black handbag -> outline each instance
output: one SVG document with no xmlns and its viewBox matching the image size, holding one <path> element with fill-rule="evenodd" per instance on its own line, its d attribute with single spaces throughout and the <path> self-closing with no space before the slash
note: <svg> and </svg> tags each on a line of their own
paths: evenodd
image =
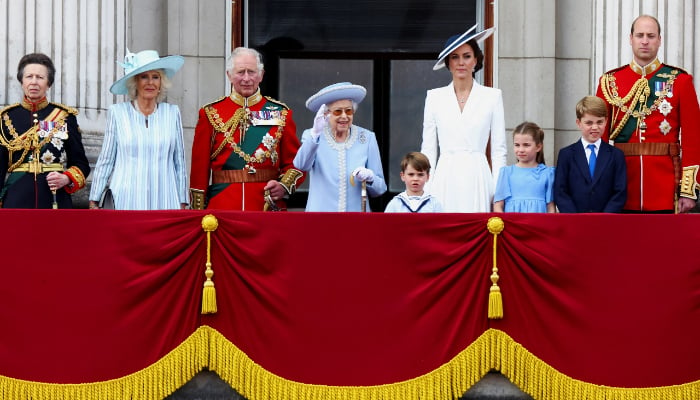
<svg viewBox="0 0 700 400">
<path fill-rule="evenodd" d="M 98 206 L 101 209 L 115 209 L 113 196 L 110 188 L 108 187 L 103 190 Z"/>
</svg>

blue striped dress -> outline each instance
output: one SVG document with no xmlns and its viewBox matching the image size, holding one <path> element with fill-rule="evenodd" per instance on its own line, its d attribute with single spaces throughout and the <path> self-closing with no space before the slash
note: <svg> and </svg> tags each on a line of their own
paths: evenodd
<svg viewBox="0 0 700 400">
<path fill-rule="evenodd" d="M 181 203 L 188 203 L 187 182 L 181 115 L 177 104 L 159 103 L 155 112 L 147 117 L 135 109 L 129 101 L 112 105 L 109 109 L 103 145 L 94 170 L 90 195 L 90 200 L 98 202 L 105 187 L 111 188 L 116 209 L 129 210 L 179 209 Z"/>
</svg>

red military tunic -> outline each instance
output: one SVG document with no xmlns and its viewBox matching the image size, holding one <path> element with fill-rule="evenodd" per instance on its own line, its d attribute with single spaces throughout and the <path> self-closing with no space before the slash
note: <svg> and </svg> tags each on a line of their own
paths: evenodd
<svg viewBox="0 0 700 400">
<path fill-rule="evenodd" d="M 288 171 L 293 170 L 293 160 L 300 145 L 292 115 L 292 111 L 284 104 L 273 99 L 261 96 L 259 91 L 246 99 L 236 93 L 204 106 L 200 109 L 193 142 L 190 186 L 193 194 L 193 205 L 197 203 L 194 199 L 196 193 L 206 194 L 206 208 L 257 211 L 263 211 L 265 206 L 265 197 L 264 188 L 269 180 L 278 180 Z M 286 207 L 283 201 L 278 201 L 276 205 L 282 210 Z M 289 192 L 296 182 L 284 186 Z"/>
<path fill-rule="evenodd" d="M 700 161 L 700 108 L 691 75 L 678 68 L 666 65 L 656 60 L 645 67 L 641 67 L 636 62 L 607 72 L 600 79 L 597 95 L 608 103 L 608 122 L 603 140 L 608 140 L 625 152 L 628 177 L 628 197 L 624 209 L 640 211 L 673 210 L 680 183 L 680 196 L 696 199 L 697 171 Z M 681 143 L 682 132 L 682 157 L 678 160 L 678 153 Z"/>
</svg>

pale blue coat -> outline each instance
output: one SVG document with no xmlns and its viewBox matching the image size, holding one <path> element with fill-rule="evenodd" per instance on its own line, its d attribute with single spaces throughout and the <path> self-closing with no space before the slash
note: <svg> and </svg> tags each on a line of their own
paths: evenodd
<svg viewBox="0 0 700 400">
<path fill-rule="evenodd" d="M 375 133 L 352 124 L 348 139 L 343 143 L 337 143 L 328 129 L 314 141 L 311 135 L 311 129 L 304 130 L 301 140 L 302 144 L 294 160 L 295 168 L 308 172 L 309 191 L 306 211 L 328 211 L 332 212 L 361 211 L 361 182 L 357 181 L 353 187 L 350 181 L 350 175 L 358 167 L 366 167 L 374 172 L 374 181 L 367 184 L 367 194 L 371 197 L 381 196 L 387 189 Z M 369 211 L 369 201 L 366 209 Z"/>
<path fill-rule="evenodd" d="M 98 201 L 104 189 L 109 185 L 112 192 L 116 209 L 133 210 L 179 209 L 181 203 L 188 204 L 187 180 L 182 127 L 180 110 L 176 104 L 159 103 L 155 112 L 148 116 L 148 128 L 146 124 L 146 117 L 135 109 L 129 101 L 110 106 L 103 145 L 94 170 L 90 195 L 90 200 Z"/>
</svg>

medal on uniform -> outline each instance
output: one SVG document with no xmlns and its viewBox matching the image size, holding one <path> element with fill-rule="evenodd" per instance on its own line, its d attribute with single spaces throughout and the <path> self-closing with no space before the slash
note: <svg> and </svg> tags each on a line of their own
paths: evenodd
<svg viewBox="0 0 700 400">
<path fill-rule="evenodd" d="M 38 136 L 42 138 L 43 138 L 47 137 L 54 128 L 55 124 L 55 122 L 53 121 L 49 121 L 43 120 L 38 122 Z"/>
<path fill-rule="evenodd" d="M 280 111 L 272 110 L 263 110 L 251 112 L 251 121 L 252 125 L 257 126 L 274 126 L 282 124 L 281 113 Z"/>
<path fill-rule="evenodd" d="M 654 83 L 655 89 L 655 95 L 658 97 L 662 96 L 662 95 L 666 89 L 666 82 L 664 81 L 657 81 Z"/>
<path fill-rule="evenodd" d="M 673 108 L 671 104 L 664 98 L 660 103 L 658 109 L 661 114 L 665 116 L 666 116 L 670 113 Z"/>
</svg>

